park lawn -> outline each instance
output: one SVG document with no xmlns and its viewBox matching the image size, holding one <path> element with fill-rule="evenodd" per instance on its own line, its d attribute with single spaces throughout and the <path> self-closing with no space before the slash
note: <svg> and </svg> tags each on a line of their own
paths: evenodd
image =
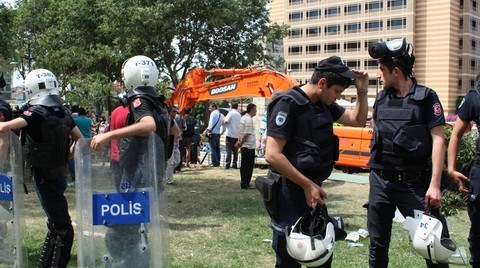
<svg viewBox="0 0 480 268">
<path fill-rule="evenodd" d="M 240 190 L 239 169 L 210 168 L 203 166 L 195 168 L 186 168 L 174 175 L 176 186 L 167 185 L 169 216 L 169 258 L 171 267 L 274 267 L 275 256 L 270 244 L 271 231 L 268 225 L 269 219 L 264 209 L 259 194 L 256 190 Z M 361 228 L 366 229 L 366 211 L 362 206 L 368 199 L 368 185 L 327 180 L 323 186 L 329 196 L 327 203 L 330 215 L 343 217 L 347 232 L 352 232 Z M 29 181 L 28 185 L 30 192 L 26 199 L 27 229 L 27 248 L 29 255 L 29 267 L 35 267 L 46 232 L 45 217 L 33 188 L 33 184 Z M 390 251 L 390 267 L 425 267 L 423 260 L 411 248 L 408 241 L 407 233 L 399 223 L 394 223 L 392 241 Z M 368 267 L 368 250 L 369 238 L 359 241 L 360 246 L 355 247 L 349 246 L 348 241 L 340 241 L 335 244 L 333 267 Z M 448 218 L 450 227 L 451 236 L 459 245 L 469 249 L 467 241 L 469 222 L 466 210 L 461 210 L 459 214 Z M 75 188 L 68 188 L 66 193 L 72 218 L 75 222 Z M 70 267 L 76 267 L 77 248 L 75 240 Z M 265 169 L 254 169 L 254 176 L 267 174 Z"/>
</svg>

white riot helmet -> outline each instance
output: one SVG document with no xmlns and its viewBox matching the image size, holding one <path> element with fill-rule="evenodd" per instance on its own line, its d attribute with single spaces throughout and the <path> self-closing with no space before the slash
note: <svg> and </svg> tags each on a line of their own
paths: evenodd
<svg viewBox="0 0 480 268">
<path fill-rule="evenodd" d="M 24 91 L 26 95 L 27 101 L 29 105 L 59 106 L 63 103 L 63 99 L 61 99 L 59 95 L 58 82 L 54 74 L 50 71 L 46 69 L 37 69 L 30 72 L 25 79 L 24 84 L 25 88 Z"/>
<path fill-rule="evenodd" d="M 287 250 L 290 256 L 306 267 L 315 267 L 324 264 L 332 256 L 335 237 L 334 226 L 328 219 L 328 217 L 320 205 L 318 206 L 310 212 L 305 213 L 302 217 L 298 219 L 289 234 L 286 235 L 286 240 Z"/>
<path fill-rule="evenodd" d="M 132 89 L 139 87 L 146 86 L 155 87 L 158 81 L 159 73 L 158 69 L 154 61 L 148 57 L 139 55 L 140 56 L 135 56 L 125 61 L 122 67 L 122 77 L 125 87 L 125 91 L 127 92 Z"/>
<path fill-rule="evenodd" d="M 411 244 L 417 253 L 419 253 L 423 258 L 431 260 L 434 264 L 441 263 L 466 263 L 465 251 L 459 251 L 454 241 L 449 238 L 441 238 L 442 231 L 443 227 L 442 222 L 435 218 L 427 215 L 419 210 L 414 210 L 414 218 L 410 217 L 406 217 L 403 228 L 409 231 L 409 237 Z M 450 259 L 454 254 L 459 260 Z"/>
</svg>

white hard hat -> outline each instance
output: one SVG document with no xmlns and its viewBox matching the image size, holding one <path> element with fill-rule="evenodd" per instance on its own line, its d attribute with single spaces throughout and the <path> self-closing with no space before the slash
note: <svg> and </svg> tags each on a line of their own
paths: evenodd
<svg viewBox="0 0 480 268">
<path fill-rule="evenodd" d="M 27 74 L 24 83 L 25 88 L 24 91 L 26 95 L 27 102 L 32 105 L 38 105 L 49 104 L 46 106 L 53 106 L 50 104 L 56 104 L 61 105 L 63 102 L 59 96 L 58 82 L 55 75 L 50 71 L 46 69 L 36 69 Z"/>
<path fill-rule="evenodd" d="M 311 214 L 307 214 L 298 219 L 290 232 L 286 236 L 287 250 L 290 256 L 306 267 L 314 267 L 319 266 L 328 261 L 332 254 L 335 238 L 334 226 L 322 212 L 317 210 L 322 210 L 322 207 L 318 207 L 311 212 Z"/>
<path fill-rule="evenodd" d="M 140 56 L 135 56 L 125 61 L 122 67 L 122 77 L 125 87 L 125 92 L 138 87 L 147 86 L 155 87 L 158 81 L 159 71 L 154 61 L 148 57 L 139 55 Z"/>
</svg>

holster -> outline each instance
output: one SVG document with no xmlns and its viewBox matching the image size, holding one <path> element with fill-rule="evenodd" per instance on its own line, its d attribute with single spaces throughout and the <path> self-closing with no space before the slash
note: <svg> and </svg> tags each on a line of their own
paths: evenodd
<svg viewBox="0 0 480 268">
<path fill-rule="evenodd" d="M 277 216 L 277 201 L 278 191 L 280 190 L 281 178 L 281 174 L 269 170 L 267 177 L 261 176 L 257 177 L 255 181 L 255 185 L 256 189 L 260 192 L 261 197 L 263 198 L 265 207 L 271 218 L 275 219 Z"/>
</svg>

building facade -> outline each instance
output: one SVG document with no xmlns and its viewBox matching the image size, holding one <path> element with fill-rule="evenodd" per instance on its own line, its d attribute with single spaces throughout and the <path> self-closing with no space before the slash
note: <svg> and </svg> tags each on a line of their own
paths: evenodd
<svg viewBox="0 0 480 268">
<path fill-rule="evenodd" d="M 459 101 L 474 84 L 475 78 L 480 70 L 480 12 L 478 0 L 343 0 L 270 0 L 270 20 L 279 24 L 288 24 L 290 27 L 288 35 L 283 41 L 286 72 L 302 83 L 307 82 L 314 68 L 320 60 L 332 55 L 341 55 L 345 60 L 349 67 L 368 71 L 370 79 L 369 97 L 374 97 L 380 88 L 377 77 L 377 62 L 368 55 L 368 44 L 374 41 L 385 41 L 405 37 L 413 46 L 416 59 L 414 73 L 419 83 L 435 89 L 441 99 L 446 114 L 455 114 Z M 355 88 L 351 87 L 344 92 L 345 99 L 352 101 L 356 98 Z"/>
</svg>

